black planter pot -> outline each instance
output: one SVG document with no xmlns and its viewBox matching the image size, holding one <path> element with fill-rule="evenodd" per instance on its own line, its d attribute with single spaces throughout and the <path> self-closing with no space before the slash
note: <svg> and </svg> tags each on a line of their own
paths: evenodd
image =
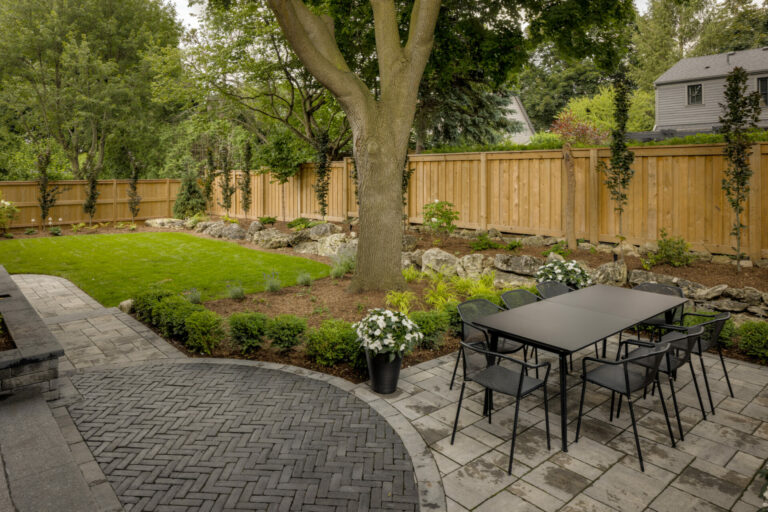
<svg viewBox="0 0 768 512">
<path fill-rule="evenodd" d="M 371 387 L 374 392 L 381 394 L 390 394 L 396 391 L 402 361 L 402 357 L 398 354 L 391 362 L 389 353 L 373 355 L 366 349 L 366 356 L 370 379 L 371 379 Z"/>
</svg>

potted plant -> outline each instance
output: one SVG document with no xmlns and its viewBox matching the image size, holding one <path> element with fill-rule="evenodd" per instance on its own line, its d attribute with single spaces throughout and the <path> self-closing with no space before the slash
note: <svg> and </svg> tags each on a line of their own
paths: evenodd
<svg viewBox="0 0 768 512">
<path fill-rule="evenodd" d="M 391 394 L 396 390 L 402 361 L 402 356 L 421 340 L 423 336 L 417 325 L 402 313 L 383 309 L 373 309 L 359 322 L 354 325 L 360 344 L 364 348 L 373 391 L 382 394 Z"/>
</svg>

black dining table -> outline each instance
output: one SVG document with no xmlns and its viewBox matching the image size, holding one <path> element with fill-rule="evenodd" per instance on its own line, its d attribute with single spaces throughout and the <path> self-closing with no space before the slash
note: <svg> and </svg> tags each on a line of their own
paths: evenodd
<svg viewBox="0 0 768 512">
<path fill-rule="evenodd" d="M 567 451 L 567 388 L 566 379 L 568 371 L 567 360 L 574 353 L 624 330 L 679 307 L 687 302 L 685 298 L 604 285 L 596 285 L 498 313 L 481 318 L 472 323 L 489 332 L 491 352 L 496 350 L 499 338 L 514 340 L 558 355 L 560 380 L 562 447 L 563 451 Z"/>
</svg>

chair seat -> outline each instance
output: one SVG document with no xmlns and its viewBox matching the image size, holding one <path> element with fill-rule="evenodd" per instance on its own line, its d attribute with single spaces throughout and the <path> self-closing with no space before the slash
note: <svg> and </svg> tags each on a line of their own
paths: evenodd
<svg viewBox="0 0 768 512">
<path fill-rule="evenodd" d="M 471 375 L 471 380 L 489 389 L 516 397 L 520 380 L 520 373 L 498 365 L 494 365 Z M 530 393 L 544 384 L 543 380 L 530 377 L 524 375 L 520 395 L 524 396 Z"/>
<path fill-rule="evenodd" d="M 645 372 L 628 370 L 629 382 L 629 389 L 627 389 L 623 365 L 615 365 L 605 364 L 597 368 L 586 373 L 586 380 L 593 383 L 619 393 L 628 394 L 643 388 L 646 385 Z"/>
<path fill-rule="evenodd" d="M 685 364 L 686 362 L 675 356 L 674 351 L 670 350 L 668 358 L 664 357 L 661 361 L 658 371 L 662 373 L 668 374 L 675 371 Z M 641 347 L 629 352 L 628 357 L 647 355 L 655 349 L 651 348 Z M 662 340 L 665 341 L 674 341 L 684 339 L 686 339 L 686 336 L 679 333 L 673 333 L 678 335 L 677 338 L 671 336 L 669 340 Z M 641 360 L 634 363 L 640 366 L 649 367 L 651 366 L 650 362 Z"/>
<path fill-rule="evenodd" d="M 496 352 L 502 354 L 507 354 L 514 353 L 520 350 L 524 347 L 524 344 L 505 339 L 499 339 L 498 346 Z M 485 343 L 485 336 L 481 331 L 468 335 L 465 342 L 472 344 Z"/>
</svg>

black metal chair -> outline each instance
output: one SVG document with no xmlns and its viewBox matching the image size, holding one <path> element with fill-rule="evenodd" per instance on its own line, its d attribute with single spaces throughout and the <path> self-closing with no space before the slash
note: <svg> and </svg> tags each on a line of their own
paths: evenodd
<svg viewBox="0 0 768 512">
<path fill-rule="evenodd" d="M 657 345 L 646 344 L 634 340 L 634 343 L 646 345 L 650 349 L 648 353 L 615 361 L 590 357 L 582 358 L 582 386 L 575 440 L 579 439 L 582 414 L 587 382 L 592 383 L 612 391 L 612 396 L 616 393 L 627 398 L 641 471 L 645 471 L 631 395 L 646 388 L 658 379 L 658 370 L 669 349 L 669 344 L 665 343 Z M 670 436 L 672 436 L 672 430 L 665 402 L 659 386 L 659 395 L 663 408 Z M 587 364 L 590 360 L 600 365 L 587 372 Z M 613 412 L 613 399 L 611 405 L 611 420 Z"/>
<path fill-rule="evenodd" d="M 487 403 L 490 392 L 499 392 L 515 398 L 515 409 L 508 470 L 510 475 L 513 463 L 520 403 L 521 399 L 539 389 L 543 388 L 547 445 L 547 449 L 551 449 L 550 431 L 548 409 L 547 381 L 551 367 L 549 362 L 534 365 L 499 353 L 488 351 L 485 342 L 475 343 L 461 342 L 465 354 L 463 360 L 463 378 L 451 440 L 451 444 L 454 443 L 466 382 L 474 382 L 484 387 Z M 534 378 L 527 375 L 527 369 L 547 368 L 543 379 Z M 504 359 L 521 367 L 521 371 L 516 371 L 499 365 Z M 492 412 L 489 406 L 488 411 L 488 422 L 492 423 Z"/>
<path fill-rule="evenodd" d="M 674 332 L 665 336 L 662 342 L 669 344 L 669 350 L 659 366 L 658 372 L 668 375 L 669 384 L 681 440 L 684 440 L 684 434 L 676 397 L 674 382 L 677 378 L 677 371 L 686 364 L 690 367 L 693 381 L 705 420 L 706 418 L 697 380 L 692 366 L 691 354 L 695 346 L 699 344 L 700 338 L 705 329 L 701 325 L 690 329 L 685 332 Z M 629 358 L 648 354 L 653 348 L 642 346 L 627 353 Z M 635 340 L 627 340 L 621 343 L 627 348 L 629 344 L 636 344 Z M 617 418 L 621 407 L 621 399 L 620 397 L 617 412 Z M 641 362 L 637 364 L 645 366 L 647 362 Z M 653 383 L 652 392 L 655 388 L 657 383 Z"/>
<path fill-rule="evenodd" d="M 536 287 L 540 295 L 545 299 L 551 298 L 560 295 L 567 293 L 575 290 L 563 283 L 556 281 L 545 281 L 536 284 Z"/>
<path fill-rule="evenodd" d="M 662 333 L 668 325 L 682 325 L 682 318 L 684 307 L 681 305 L 670 312 L 657 315 L 637 326 L 639 336 L 639 330 L 643 328 L 656 331 L 659 340 L 661 339 Z M 635 290 L 661 294 L 678 297 L 684 297 L 683 290 L 677 286 L 668 285 L 657 283 L 642 283 L 632 288 Z"/>
<path fill-rule="evenodd" d="M 458 311 L 462 321 L 462 341 L 470 344 L 481 343 L 485 343 L 487 334 L 483 329 L 473 324 L 477 319 L 505 310 L 487 299 L 480 298 L 466 301 L 458 305 Z M 524 350 L 524 359 L 527 360 L 526 346 L 520 343 L 505 339 L 499 339 L 498 343 L 497 352 L 503 354 L 509 354 Z M 463 355 L 463 346 L 460 346 L 449 389 L 452 389 L 458 369 L 459 363 Z"/>
<path fill-rule="evenodd" d="M 715 415 L 715 409 L 708 380 L 706 368 L 703 358 L 703 353 L 716 346 L 721 363 L 731 398 L 734 396 L 727 369 L 722 352 L 722 346 L 719 340 L 720 334 L 725 324 L 731 317 L 730 313 L 709 314 L 705 313 L 686 312 L 682 314 L 683 325 L 686 317 L 708 318 L 709 319 L 692 327 L 665 325 L 661 327 L 674 331 L 662 336 L 662 342 L 670 339 L 677 335 L 677 331 L 686 332 L 690 333 L 694 329 L 698 327 L 702 328 L 703 332 L 699 337 L 698 343 L 693 346 L 692 353 L 699 356 L 702 373 L 712 414 Z M 693 373 L 693 366 L 691 370 Z M 700 395 L 699 399 L 701 403 Z"/>
<path fill-rule="evenodd" d="M 508 310 L 536 302 L 540 300 L 538 296 L 525 289 L 517 289 L 504 292 L 501 296 L 502 301 Z M 538 357 L 538 349 L 534 346 L 533 351 L 535 364 L 539 364 Z M 539 371 L 537 367 L 536 372 L 536 377 L 539 378 Z"/>
</svg>

